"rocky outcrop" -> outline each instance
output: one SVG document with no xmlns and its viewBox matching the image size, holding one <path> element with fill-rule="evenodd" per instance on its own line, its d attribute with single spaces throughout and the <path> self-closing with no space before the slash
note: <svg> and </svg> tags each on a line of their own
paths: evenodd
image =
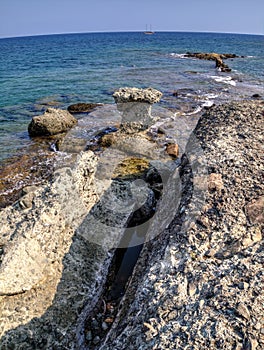
<svg viewBox="0 0 264 350">
<path fill-rule="evenodd" d="M 103 105 L 100 104 L 92 103 L 78 103 L 70 105 L 67 109 L 70 113 L 74 114 L 81 113 L 89 113 L 95 109 L 96 108 Z"/>
<path fill-rule="evenodd" d="M 214 60 L 216 63 L 216 68 L 223 72 L 230 72 L 231 70 L 228 66 L 228 65 L 223 62 L 223 59 L 234 58 L 238 57 L 237 55 L 233 54 L 228 54 L 208 53 L 193 53 L 187 52 L 185 55 L 185 57 L 196 58 L 206 60 Z"/>
<path fill-rule="evenodd" d="M 104 350 L 121 349 L 184 349 L 190 346 L 194 349 L 262 349 L 264 345 L 263 334 L 263 262 L 263 187 L 261 175 L 261 135 L 264 106 L 260 100 L 212 107 L 201 118 L 187 146 L 178 172 L 174 154 L 178 154 L 177 145 L 172 143 L 168 154 L 143 130 L 137 134 L 125 133 L 124 128 L 114 133 L 115 137 L 104 144 L 105 149 L 99 160 L 91 151 L 82 152 L 73 163 L 55 171 L 53 179 L 44 186 L 25 188 L 19 202 L 1 211 L 0 244 L 0 349 L 86 349 L 91 347 Z M 141 204 L 151 202 L 155 191 L 159 191 L 160 202 L 155 204 L 153 220 L 149 223 L 147 240 L 120 305 L 116 319 L 111 305 L 103 300 L 97 320 L 102 320 L 102 326 L 93 321 L 93 330 L 89 329 L 87 320 L 103 291 L 108 270 L 116 247 L 119 243 L 132 212 L 148 212 L 150 207 Z M 138 175 L 152 183 L 149 189 L 142 181 L 134 181 Z M 110 330 L 105 339 L 100 338 L 100 329 Z M 136 192 L 139 202 L 135 204 L 133 196 Z M 95 338 L 91 332 L 96 328 Z"/>
<path fill-rule="evenodd" d="M 77 119 L 72 116 L 68 111 L 57 109 L 52 108 L 48 108 L 43 115 L 33 117 L 28 127 L 28 131 L 31 136 L 45 136 L 54 135 L 66 132 L 71 128 L 77 123 Z"/>
<path fill-rule="evenodd" d="M 37 348 L 45 347 L 45 344 L 49 344 L 51 335 L 41 335 L 45 331 L 44 322 L 59 333 L 68 327 L 62 326 L 69 320 L 76 323 L 79 308 L 86 301 L 85 293 L 92 295 L 94 282 L 88 276 L 93 270 L 98 271 L 101 262 L 105 261 L 106 255 L 100 250 L 88 244 L 85 252 L 82 247 L 84 237 L 76 234 L 75 230 L 79 227 L 88 211 L 94 204 L 97 198 L 93 183 L 96 159 L 90 151 L 79 156 L 76 163 L 75 167 L 58 169 L 55 173 L 53 182 L 44 186 L 25 189 L 23 196 L 16 204 L 1 211 L 0 245 L 2 250 L 0 265 L 0 331 L 1 335 L 8 331 L 28 322 L 28 326 L 23 330 L 25 345 L 20 336 L 19 328 L 14 331 L 14 338 L 3 340 L 0 345 L 1 349 L 8 348 L 13 344 L 15 349 L 16 344 L 24 349 L 32 349 L 33 343 L 39 342 Z M 84 273 L 81 265 L 90 263 L 90 269 Z M 87 281 L 82 285 L 82 273 L 86 274 Z M 97 251 L 99 260 L 90 257 Z M 74 238 L 75 252 L 70 248 Z M 58 323 L 59 316 L 63 318 L 60 325 Z M 78 299 L 78 303 L 69 301 Z M 43 317 L 43 322 L 36 317 Z M 66 267 L 67 273 L 62 273 Z M 50 306 L 54 303 L 54 308 Z"/>
<path fill-rule="evenodd" d="M 84 316 L 92 310 L 102 290 L 111 260 L 114 252 L 113 247 L 118 245 L 134 205 L 133 201 L 127 197 L 127 205 L 120 211 L 120 202 L 125 193 L 129 193 L 129 184 L 121 181 L 110 181 L 97 174 L 97 159 L 93 153 L 89 151 L 79 154 L 75 162 L 56 170 L 52 181 L 44 186 L 24 189 L 23 195 L 17 203 L 1 211 L 0 245 L 1 249 L 0 274 L 0 348 L 45 349 L 63 348 L 70 349 L 77 347 L 82 335 L 85 320 Z"/>
<path fill-rule="evenodd" d="M 205 158 L 198 154 L 192 137 L 182 159 L 180 174 L 183 186 L 180 206 L 176 216 L 169 226 L 144 247 L 116 319 L 106 339 L 97 349 L 109 350 L 114 349 L 160 349 L 250 349 L 261 350 L 264 346 L 264 330 L 263 313 L 264 291 L 263 266 L 264 262 L 263 227 L 263 187 L 260 150 L 262 146 L 261 133 L 263 122 L 264 104 L 255 102 L 245 102 L 213 107 L 202 116 L 193 135 L 202 147 Z M 200 165 L 207 170 L 204 175 L 198 174 L 197 170 Z M 148 232 L 149 237 L 153 236 L 154 225 Z M 194 193 L 195 186 L 201 190 Z M 206 194 L 203 200 L 202 193 Z"/>
<path fill-rule="evenodd" d="M 0 245 L 1 249 L 0 274 L 0 333 L 2 337 L 0 341 L 1 349 L 11 348 L 36 349 L 44 348 L 49 349 L 62 347 L 70 349 L 84 343 L 84 331 L 86 317 L 93 309 L 104 285 L 110 263 L 114 253 L 114 249 L 119 243 L 133 208 L 139 207 L 138 211 L 150 212 L 154 191 L 139 183 L 133 186 L 134 179 L 145 177 L 154 178 L 148 170 L 152 170 L 148 161 L 130 155 L 134 152 L 132 139 L 125 148 L 112 148 L 101 156 L 100 161 L 91 151 L 83 152 L 75 159 L 73 155 L 68 165 L 56 170 L 51 181 L 40 187 L 31 186 L 23 189 L 23 195 L 15 204 L 1 211 Z M 122 144 L 127 134 L 122 132 Z M 136 193 L 139 202 L 135 202 L 134 197 Z M 149 199 L 144 207 L 145 198 Z M 143 151 L 138 148 L 139 154 Z"/>
<path fill-rule="evenodd" d="M 122 119 L 120 127 L 121 131 L 127 133 L 133 133 L 148 129 L 153 123 L 153 119 L 151 115 L 151 105 L 160 101 L 162 94 L 161 92 L 155 89 L 151 88 L 143 89 L 135 88 L 131 88 L 125 87 L 118 90 L 114 92 L 113 96 L 117 105 L 118 110 L 122 113 Z"/>
</svg>

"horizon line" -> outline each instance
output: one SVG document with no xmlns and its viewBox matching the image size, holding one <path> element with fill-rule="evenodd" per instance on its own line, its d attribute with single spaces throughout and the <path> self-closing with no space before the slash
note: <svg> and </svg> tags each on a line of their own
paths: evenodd
<svg viewBox="0 0 264 350">
<path fill-rule="evenodd" d="M 144 33 L 144 30 L 114 30 L 110 31 L 102 30 L 103 31 L 98 30 L 98 31 L 76 32 L 69 32 L 53 33 L 33 34 L 29 34 L 23 35 L 25 34 L 14 36 L 6 36 L 0 37 L 0 39 L 22 38 L 31 37 L 45 36 L 62 35 L 86 34 L 109 33 Z M 208 31 L 202 31 L 182 30 L 156 30 L 158 31 L 154 31 L 154 33 L 163 33 L 161 32 L 167 33 L 171 32 L 178 33 L 206 33 L 211 34 L 209 33 L 216 34 L 225 34 L 246 35 L 251 35 L 264 36 L 264 34 L 260 33 L 256 33 L 234 32 L 230 32 Z"/>
</svg>

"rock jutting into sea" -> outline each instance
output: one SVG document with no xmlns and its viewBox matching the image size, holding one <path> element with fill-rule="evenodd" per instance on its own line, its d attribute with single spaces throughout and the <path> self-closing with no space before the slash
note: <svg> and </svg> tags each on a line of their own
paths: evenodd
<svg viewBox="0 0 264 350">
<path fill-rule="evenodd" d="M 223 59 L 234 58 L 240 57 L 234 54 L 229 54 L 209 53 L 199 53 L 201 52 L 195 53 L 188 52 L 184 55 L 185 57 L 196 58 L 206 60 L 214 60 L 216 63 L 216 68 L 223 72 L 229 72 L 232 70 L 231 69 L 228 65 L 223 62 Z"/>
<path fill-rule="evenodd" d="M 66 132 L 76 124 L 77 124 L 77 119 L 72 116 L 69 112 L 64 110 L 52 108 L 48 108 L 43 115 L 33 117 L 28 127 L 28 131 L 31 136 L 45 136 L 54 135 Z"/>
<path fill-rule="evenodd" d="M 124 111 L 120 129 L 112 134 L 114 138 L 104 142 L 101 158 L 90 151 L 80 152 L 75 163 L 56 170 L 52 178 L 43 185 L 24 189 L 22 197 L 14 204 L 1 210 L 0 247 L 0 349 L 83 349 L 119 350 L 180 349 L 249 349 L 260 350 L 264 347 L 263 328 L 264 279 L 263 274 L 264 255 L 263 238 L 263 190 L 261 153 L 264 107 L 262 99 L 214 106 L 202 115 L 184 150 L 179 150 L 176 143 L 168 143 L 163 148 L 148 135 L 148 130 L 137 128 L 125 132 L 128 110 Z M 161 164 L 173 164 L 178 155 L 181 159 L 179 178 L 173 177 L 171 182 L 164 178 L 163 186 L 172 185 L 179 180 L 182 190 L 177 199 L 174 191 L 167 191 L 173 202 L 180 203 L 170 223 L 164 227 L 161 217 L 154 217 L 147 233 L 147 238 L 114 319 L 111 315 L 111 305 L 103 301 L 99 316 L 92 319 L 93 329 L 88 328 L 87 321 L 104 289 L 109 268 L 114 255 L 113 242 L 121 239 L 133 206 L 128 193 L 128 204 L 118 213 L 119 203 L 129 191 L 137 176 L 154 179 L 152 163 L 162 170 Z M 162 214 L 173 212 L 174 208 L 162 200 L 163 192 L 154 212 L 164 207 Z M 113 173 L 104 170 L 110 162 L 115 164 L 117 155 L 121 160 Z M 142 105 L 147 120 L 154 121 L 144 104 L 153 103 L 143 100 Z M 145 199 L 152 199 L 155 188 L 147 188 Z M 135 103 L 130 98 L 120 98 L 117 103 Z M 145 196 L 146 187 L 138 186 L 137 191 Z M 95 329 L 103 329 L 101 336 L 92 334 Z M 200 167 L 206 170 L 202 174 L 196 170 Z M 158 235 L 154 234 L 158 228 L 162 228 Z M 106 200 L 110 200 L 109 206 L 104 206 Z M 197 155 L 197 144 L 201 147 Z M 132 123 L 141 122 L 135 118 Z M 104 321 L 99 325 L 97 319 Z"/>
</svg>

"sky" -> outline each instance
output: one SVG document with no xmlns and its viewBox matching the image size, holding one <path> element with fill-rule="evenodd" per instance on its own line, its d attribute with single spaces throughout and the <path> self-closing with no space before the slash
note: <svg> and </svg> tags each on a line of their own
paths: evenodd
<svg viewBox="0 0 264 350">
<path fill-rule="evenodd" d="M 264 34 L 264 0 L 0 0 L 0 37 L 6 37 L 65 33 L 99 32 L 104 31 L 110 32 L 115 31 L 144 31 L 147 24 L 151 24 L 154 31 L 181 31 L 238 33 L 257 34 Z"/>
</svg>

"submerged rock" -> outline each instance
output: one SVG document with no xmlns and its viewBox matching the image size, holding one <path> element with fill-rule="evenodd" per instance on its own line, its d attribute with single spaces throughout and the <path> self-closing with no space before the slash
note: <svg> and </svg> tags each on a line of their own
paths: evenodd
<svg viewBox="0 0 264 350">
<path fill-rule="evenodd" d="M 93 111 L 96 108 L 100 106 L 102 106 L 102 104 L 90 103 L 78 103 L 70 105 L 67 109 L 70 113 L 89 113 Z"/>
<path fill-rule="evenodd" d="M 28 131 L 31 136 L 43 136 L 54 135 L 66 132 L 73 127 L 77 123 L 77 119 L 72 116 L 69 112 L 64 110 L 52 108 L 48 108 L 43 115 L 33 117 L 28 127 Z"/>
</svg>

